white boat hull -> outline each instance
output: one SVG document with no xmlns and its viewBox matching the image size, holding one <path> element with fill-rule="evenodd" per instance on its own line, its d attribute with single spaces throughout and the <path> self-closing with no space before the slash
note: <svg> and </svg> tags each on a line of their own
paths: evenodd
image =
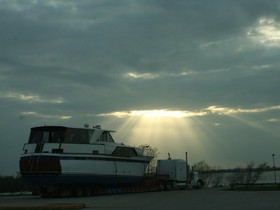
<svg viewBox="0 0 280 210">
<path fill-rule="evenodd" d="M 121 143 L 116 143 L 111 135 L 111 131 L 98 128 L 72 128 L 61 126 L 42 126 L 32 128 L 28 142 L 24 145 L 22 155 L 20 161 L 20 170 L 23 180 L 30 184 L 43 185 L 49 184 L 49 185 L 94 184 L 117 184 L 138 182 L 144 176 L 146 168 L 153 157 L 144 155 L 144 149 L 125 145 Z"/>
<path fill-rule="evenodd" d="M 79 155 L 73 156 L 65 155 L 35 154 L 33 155 L 23 155 L 21 159 L 21 164 L 23 179 L 32 184 L 87 184 L 110 184 L 133 183 L 141 180 L 145 173 L 145 170 L 149 162 L 149 159 L 123 158 L 115 158 L 103 156 L 83 156 Z"/>
</svg>

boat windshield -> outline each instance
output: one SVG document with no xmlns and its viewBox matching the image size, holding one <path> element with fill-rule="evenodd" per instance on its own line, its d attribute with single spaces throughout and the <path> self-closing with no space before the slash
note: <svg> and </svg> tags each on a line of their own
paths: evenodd
<svg viewBox="0 0 280 210">
<path fill-rule="evenodd" d="M 49 126 L 50 127 L 46 126 L 47 127 L 40 127 L 32 128 L 31 131 L 29 138 L 29 143 L 37 143 L 41 142 L 48 143 L 69 143 L 84 144 L 88 144 L 90 139 L 93 134 L 94 130 L 82 129 L 72 128 Z"/>
<path fill-rule="evenodd" d="M 99 137 L 97 140 L 97 142 L 114 142 L 114 140 L 110 133 L 111 132 L 104 131 Z"/>
</svg>

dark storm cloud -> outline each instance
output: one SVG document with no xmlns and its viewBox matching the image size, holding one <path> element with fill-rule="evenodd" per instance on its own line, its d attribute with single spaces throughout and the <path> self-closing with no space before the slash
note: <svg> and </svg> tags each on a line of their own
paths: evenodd
<svg viewBox="0 0 280 210">
<path fill-rule="evenodd" d="M 265 65 L 273 62 L 278 58 L 263 48 L 250 46 L 246 37 L 249 28 L 255 26 L 261 17 L 277 18 L 279 5 L 276 1 L 248 1 L 244 2 L 216 1 L 206 4 L 202 1 L 175 2 L 161 1 L 122 1 L 117 3 L 109 1 L 81 2 L 48 1 L 44 2 L 30 1 L 25 2 L 5 1 L 1 14 L 2 26 L 1 34 L 2 40 L 2 63 L 8 63 L 9 74 L 18 75 L 25 72 L 16 82 L 9 80 L 16 89 L 24 90 L 24 86 L 29 89 L 28 85 L 38 87 L 42 90 L 47 89 L 52 86 L 61 91 L 61 95 L 67 95 L 67 89 L 76 92 L 76 87 L 89 89 L 106 84 L 105 90 L 112 88 L 118 97 L 129 97 L 133 98 L 144 85 L 150 94 L 144 94 L 146 100 L 150 99 L 155 93 L 160 92 L 164 93 L 159 101 L 163 100 L 170 90 L 173 98 L 177 92 L 186 98 L 198 96 L 206 99 L 212 95 L 207 93 L 209 87 L 213 87 L 214 100 L 223 92 L 234 92 L 238 94 L 245 89 L 247 84 L 256 86 L 260 83 L 243 75 L 244 72 L 256 65 Z M 179 73 L 191 71 L 198 72 L 213 71 L 227 69 L 224 73 L 214 74 L 208 74 L 199 76 L 192 76 L 185 78 L 173 77 L 171 81 L 167 78 L 132 83 L 122 82 L 118 85 L 118 80 L 123 80 L 122 73 L 131 72 L 145 73 L 149 72 L 158 73 L 175 72 Z M 179 90 L 185 90 L 187 94 L 182 94 Z M 125 95 L 123 91 L 131 88 Z"/>
<path fill-rule="evenodd" d="M 3 139 L 11 134 L 9 124 L 16 124 L 22 128 L 14 139 L 20 139 L 23 131 L 26 132 L 31 126 L 40 124 L 61 124 L 65 123 L 80 124 L 85 121 L 87 116 L 102 121 L 103 117 L 96 117 L 100 114 L 120 111 L 161 109 L 182 110 L 192 112 L 204 110 L 211 106 L 250 109 L 278 106 L 280 102 L 278 91 L 280 82 L 279 68 L 280 30 L 280 2 L 273 0 L 249 0 L 245 1 L 217 0 L 207 2 L 200 0 L 183 1 L 153 0 L 120 0 L 70 1 L 0 0 L 0 86 L 1 128 L 10 132 L 2 135 Z M 233 118 L 226 119 L 213 112 L 214 114 L 201 117 L 206 125 L 220 125 L 213 128 L 219 138 L 219 142 L 233 132 L 228 122 L 232 123 Z M 254 113 L 251 121 L 263 122 L 265 127 L 272 132 L 279 123 L 279 109 L 268 112 Z M 247 124 L 242 122 L 245 127 L 240 132 L 249 127 L 248 132 L 239 140 L 241 141 L 254 135 L 254 130 Z M 14 141 L 9 137 L 9 143 L 2 141 L 1 147 Z M 275 135 L 268 136 L 274 142 Z M 259 136 L 265 136 L 268 132 L 264 132 Z M 231 142 L 238 149 L 238 144 Z"/>
</svg>

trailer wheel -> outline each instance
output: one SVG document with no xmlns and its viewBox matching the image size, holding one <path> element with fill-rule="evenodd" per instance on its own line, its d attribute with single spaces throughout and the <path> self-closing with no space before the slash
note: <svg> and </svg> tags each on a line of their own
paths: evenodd
<svg viewBox="0 0 280 210">
<path fill-rule="evenodd" d="M 161 191 L 165 189 L 165 185 L 162 183 L 160 183 L 158 189 Z"/>
<path fill-rule="evenodd" d="M 169 191 L 174 189 L 173 183 L 169 182 L 171 183 L 167 183 L 165 187 L 166 190 Z"/>
</svg>

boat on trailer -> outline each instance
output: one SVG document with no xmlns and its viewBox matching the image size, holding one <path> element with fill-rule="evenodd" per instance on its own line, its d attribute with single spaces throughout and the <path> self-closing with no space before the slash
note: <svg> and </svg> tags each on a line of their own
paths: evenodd
<svg viewBox="0 0 280 210">
<path fill-rule="evenodd" d="M 46 185 L 92 185 L 125 184 L 138 182 L 144 177 L 147 166 L 153 157 L 145 155 L 144 149 L 125 145 L 122 143 L 116 143 L 111 133 L 115 131 L 103 129 L 99 126 L 80 128 L 75 128 L 60 126 L 42 126 L 31 128 L 28 143 L 24 144 L 22 154 L 20 160 L 20 171 L 23 181 L 30 184 L 43 186 Z"/>
</svg>

